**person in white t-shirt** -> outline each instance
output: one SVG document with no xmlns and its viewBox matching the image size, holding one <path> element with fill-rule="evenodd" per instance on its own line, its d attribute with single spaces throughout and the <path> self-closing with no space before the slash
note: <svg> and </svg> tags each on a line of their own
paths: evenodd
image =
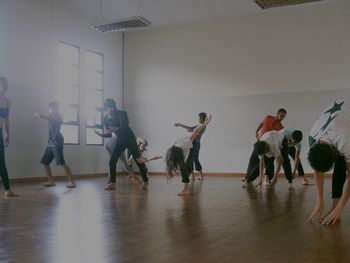
<svg viewBox="0 0 350 263">
<path fill-rule="evenodd" d="M 282 132 L 276 131 L 270 131 L 266 133 L 261 137 L 259 141 L 254 144 L 254 149 L 251 155 L 243 187 L 245 187 L 250 183 L 254 181 L 260 174 L 260 181 L 257 186 L 261 187 L 263 174 L 266 166 L 266 170 L 265 172 L 267 177 L 266 180 L 265 185 L 269 186 L 274 185 L 277 181 L 278 174 L 280 171 L 282 165 L 285 176 L 289 183 L 289 189 L 292 189 L 292 182 L 293 178 L 292 173 L 288 150 L 289 145 L 294 145 L 298 143 L 302 140 L 302 133 L 299 129 L 292 132 L 289 138 L 285 137 Z M 276 158 L 276 170 L 273 174 L 274 168 L 273 170 L 274 161 Z"/>
<path fill-rule="evenodd" d="M 319 119 L 314 124 L 309 135 L 309 142 L 310 148 L 308 156 L 308 160 L 311 166 L 314 170 L 314 175 L 317 192 L 317 201 L 314 209 L 308 221 L 312 223 L 317 221 L 323 224 L 334 224 L 340 219 L 344 208 L 350 196 L 350 185 L 348 180 L 350 171 L 350 97 L 346 98 L 339 98 L 324 111 Z M 324 173 L 331 169 L 334 165 L 332 180 L 332 190 L 333 206 L 330 212 L 324 217 L 321 216 L 324 208 L 323 191 L 324 177 Z"/>
<path fill-rule="evenodd" d="M 192 172 L 193 153 L 192 150 L 194 140 L 198 135 L 201 131 L 203 129 L 209 124 L 212 118 L 210 114 L 206 119 L 204 123 L 196 127 L 191 135 L 192 136 L 177 139 L 173 146 L 168 149 L 166 155 L 166 168 L 168 177 L 173 177 L 173 172 L 180 172 L 182 177 L 182 181 L 184 184 L 183 190 L 177 194 L 181 196 L 189 194 L 189 176 Z"/>
</svg>

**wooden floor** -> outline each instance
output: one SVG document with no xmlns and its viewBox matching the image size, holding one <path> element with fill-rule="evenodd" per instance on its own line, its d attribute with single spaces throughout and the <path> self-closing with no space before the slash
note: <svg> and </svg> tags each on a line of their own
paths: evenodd
<svg viewBox="0 0 350 263">
<path fill-rule="evenodd" d="M 186 262 L 318 262 L 350 262 L 350 208 L 346 208 L 340 225 L 333 226 L 311 225 L 306 222 L 314 204 L 315 186 L 302 186 L 300 180 L 295 180 L 295 191 L 287 192 L 287 183 L 282 177 L 275 189 L 263 189 L 261 193 L 253 189 L 241 189 L 240 178 L 228 177 L 207 177 L 204 182 L 196 181 L 191 189 L 192 194 L 184 199 L 175 195 L 181 188 L 180 178 L 176 177 L 171 183 L 167 184 L 165 177 L 155 176 L 150 179 L 150 190 L 146 192 L 141 191 L 127 178 L 117 178 L 118 189 L 114 192 L 106 192 L 102 190 L 105 182 L 102 178 L 77 180 L 78 188 L 66 190 L 63 182 L 59 182 L 55 188 L 46 188 L 36 183 L 15 184 L 12 188 L 22 196 L 10 199 L 0 196 L 0 262 L 37 263 L 61 263 L 145 262 L 159 263 Z M 326 188 L 327 205 L 330 205 L 330 178 L 325 182 Z"/>
</svg>

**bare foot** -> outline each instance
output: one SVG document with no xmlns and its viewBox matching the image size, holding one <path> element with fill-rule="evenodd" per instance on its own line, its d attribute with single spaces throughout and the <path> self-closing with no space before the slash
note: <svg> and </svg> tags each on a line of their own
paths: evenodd
<svg viewBox="0 0 350 263">
<path fill-rule="evenodd" d="M 132 181 L 138 183 L 140 186 L 143 182 L 139 179 L 140 178 L 135 175 L 132 176 Z"/>
<path fill-rule="evenodd" d="M 43 183 L 41 184 L 45 186 L 47 187 L 51 187 L 55 186 L 55 183 L 53 182 L 47 181 L 49 182 Z"/>
<path fill-rule="evenodd" d="M 302 185 L 315 185 L 307 180 L 303 180 Z"/>
<path fill-rule="evenodd" d="M 140 189 L 143 190 L 148 190 L 148 182 L 142 182 L 140 185 Z"/>
<path fill-rule="evenodd" d="M 68 188 L 75 188 L 76 186 L 76 184 L 72 182 L 68 184 L 65 186 Z"/>
<path fill-rule="evenodd" d="M 289 184 L 288 190 L 294 190 L 294 186 L 293 188 L 292 184 Z"/>
<path fill-rule="evenodd" d="M 190 191 L 189 193 L 189 190 L 184 190 L 177 194 L 178 196 L 182 196 L 189 195 Z"/>
<path fill-rule="evenodd" d="M 242 188 L 247 188 L 249 184 L 247 181 L 244 181 L 243 185 L 242 183 Z"/>
<path fill-rule="evenodd" d="M 111 183 L 107 184 L 105 188 L 104 189 L 104 190 L 109 191 L 115 190 L 115 183 Z"/>
<path fill-rule="evenodd" d="M 5 196 L 8 197 L 15 197 L 20 196 L 16 194 L 11 190 L 7 190 L 6 192 L 5 190 Z"/>
<path fill-rule="evenodd" d="M 244 177 L 241 179 L 241 182 L 246 182 L 247 179 Z"/>
</svg>

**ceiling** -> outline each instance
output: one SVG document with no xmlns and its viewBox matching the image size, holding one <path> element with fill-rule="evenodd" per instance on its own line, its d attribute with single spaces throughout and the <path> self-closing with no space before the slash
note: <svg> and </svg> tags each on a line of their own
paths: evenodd
<svg viewBox="0 0 350 263">
<path fill-rule="evenodd" d="M 102 0 L 102 8 L 103 20 L 100 10 L 100 0 L 49 0 L 51 2 L 69 7 L 74 9 L 97 24 L 106 22 L 110 22 L 135 16 L 140 15 L 145 17 L 152 22 L 152 27 L 160 27 L 169 26 L 191 22 L 211 20 L 247 15 L 257 14 L 265 12 L 273 12 L 288 8 L 304 8 L 301 6 L 320 5 L 327 4 L 330 2 L 341 2 L 350 0 L 326 0 L 318 2 L 301 5 L 297 7 L 284 7 L 273 10 L 264 11 L 255 4 L 253 0 Z"/>
</svg>

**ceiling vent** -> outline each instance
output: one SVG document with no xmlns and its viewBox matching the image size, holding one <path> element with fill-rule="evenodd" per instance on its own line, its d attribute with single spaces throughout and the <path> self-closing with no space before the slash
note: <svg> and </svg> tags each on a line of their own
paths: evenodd
<svg viewBox="0 0 350 263">
<path fill-rule="evenodd" d="M 122 20 L 116 21 L 116 22 L 92 26 L 92 28 L 103 33 L 121 31 L 125 31 L 133 29 L 148 27 L 151 25 L 151 22 L 144 18 L 145 17 L 138 16 Z"/>
<path fill-rule="evenodd" d="M 253 1 L 263 9 L 273 8 L 276 7 L 280 7 L 285 6 L 302 4 L 314 2 L 321 1 L 323 0 L 255 0 Z"/>
</svg>

